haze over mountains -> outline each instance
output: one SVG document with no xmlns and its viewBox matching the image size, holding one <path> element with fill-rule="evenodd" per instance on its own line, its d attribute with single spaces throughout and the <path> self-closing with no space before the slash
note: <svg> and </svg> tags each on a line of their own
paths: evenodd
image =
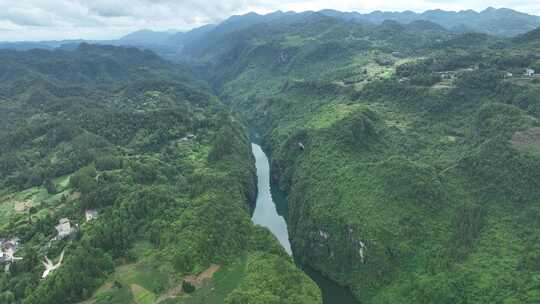
<svg viewBox="0 0 540 304">
<path fill-rule="evenodd" d="M 438 24 L 450 30 L 460 32 L 476 32 L 502 36 L 513 36 L 533 29 L 540 26 L 540 17 L 522 13 L 506 8 L 497 9 L 490 7 L 483 11 L 479 12 L 471 10 L 456 12 L 440 10 L 430 10 L 423 13 L 416 13 L 411 11 L 399 12 L 385 12 L 377 11 L 369 14 L 351 13 L 342 13 L 330 10 L 322 11 L 323 14 L 356 20 L 371 22 L 377 24 L 381 23 L 385 20 L 393 20 L 402 23 L 408 23 L 420 20 L 427 20 Z"/>
<path fill-rule="evenodd" d="M 519 35 L 540 27 L 540 16 L 532 15 L 505 8 L 496 9 L 491 7 L 479 12 L 472 10 L 459 11 L 429 10 L 422 13 L 417 13 L 412 11 L 394 12 L 375 11 L 370 13 L 364 14 L 357 12 L 344 12 L 328 9 L 317 12 L 309 11 L 299 13 L 278 11 L 264 15 L 253 13 L 237 16 L 233 16 L 218 25 L 206 25 L 187 32 L 164 31 L 154 31 L 145 29 L 128 34 L 116 40 L 102 41 L 86 41 L 88 42 L 118 45 L 176 47 L 192 41 L 203 35 L 212 31 L 222 33 L 236 30 L 258 24 L 272 22 L 281 22 L 285 23 L 297 21 L 312 15 L 320 15 L 338 18 L 352 22 L 361 23 L 368 27 L 379 25 L 388 20 L 406 24 L 416 21 L 429 21 L 438 25 L 451 32 L 459 33 L 474 32 L 506 37 Z M 66 44 L 80 43 L 85 40 L 57 41 L 25 42 L 0 43 L 0 48 L 18 49 L 20 50 L 36 48 L 56 48 Z"/>
</svg>

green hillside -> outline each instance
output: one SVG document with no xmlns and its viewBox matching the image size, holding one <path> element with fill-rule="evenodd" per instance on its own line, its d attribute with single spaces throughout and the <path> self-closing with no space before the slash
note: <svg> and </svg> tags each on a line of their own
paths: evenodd
<svg viewBox="0 0 540 304">
<path fill-rule="evenodd" d="M 537 139 L 540 98 L 537 78 L 524 76 L 525 68 L 536 68 L 540 60 L 531 42 L 519 44 L 481 34 L 454 35 L 430 26 L 406 26 L 388 21 L 375 28 L 315 14 L 288 26 L 270 22 L 260 26 L 224 35 L 213 48 L 195 53 L 209 69 L 209 78 L 224 100 L 247 119 L 254 131 L 262 135 L 266 148 L 271 151 L 274 174 L 289 197 L 289 231 L 297 260 L 318 270 L 339 283 L 349 286 L 361 303 L 537 303 L 540 295 L 537 240 L 540 185 L 540 162 Z"/>
<path fill-rule="evenodd" d="M 206 26 L 187 33 L 140 32 L 130 38 L 174 61 L 168 61 L 150 51 L 133 48 L 86 44 L 65 46 L 55 50 L 0 51 L 0 240 L 3 251 L 10 239 L 19 246 L 11 262 L 1 254 L 0 303 L 19 304 L 213 304 L 323 304 L 323 291 L 301 268 L 313 271 L 348 289 L 360 304 L 540 303 L 540 76 L 539 29 L 515 36 L 535 27 L 538 18 L 505 9 L 488 9 L 480 13 L 442 11 L 358 14 L 333 11 L 237 15 L 215 26 Z M 259 141 L 271 160 L 272 180 L 287 195 L 288 211 L 279 206 L 277 215 L 285 214 L 294 257 L 290 258 L 270 230 L 251 222 L 257 196 L 256 170 L 250 144 Z"/>
<path fill-rule="evenodd" d="M 3 52 L 0 57 L 4 61 L 0 100 L 0 190 L 0 237 L 7 238 L 20 237 L 21 248 L 14 255 L 22 258 L 0 275 L 0 302 L 32 304 L 87 303 L 190 303 L 206 290 L 218 290 L 211 303 L 243 303 L 271 299 L 267 303 L 321 303 L 320 292 L 314 283 L 297 268 L 270 232 L 251 223 L 250 218 L 256 193 L 254 163 L 244 125 L 184 67 L 169 63 L 147 51 L 104 46 L 82 45 L 74 51 L 55 51 Z M 57 239 L 55 227 L 62 218 L 69 219 L 72 229 L 66 237 Z M 62 266 L 42 279 L 45 257 Z M 84 213 L 89 210 L 97 211 L 97 219 L 87 221 Z"/>
</svg>

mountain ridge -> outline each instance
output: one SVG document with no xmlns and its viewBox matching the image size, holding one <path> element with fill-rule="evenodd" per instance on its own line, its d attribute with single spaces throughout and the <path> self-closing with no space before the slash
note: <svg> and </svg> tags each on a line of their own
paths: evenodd
<svg viewBox="0 0 540 304">
<path fill-rule="evenodd" d="M 261 14 L 254 12 L 229 17 L 218 23 L 205 25 L 186 31 L 158 31 L 144 28 L 131 32 L 114 40 L 95 40 L 79 39 L 60 41 L 56 40 L 0 42 L 0 48 L 28 49 L 33 48 L 56 48 L 63 44 L 71 42 L 88 42 L 95 43 L 120 44 L 130 43 L 139 45 L 158 44 L 171 44 L 184 42 L 185 37 L 195 36 L 217 28 L 223 28 L 234 29 L 275 20 L 280 18 L 295 17 L 317 13 L 326 16 L 343 19 L 348 21 L 365 22 L 375 24 L 380 24 L 386 20 L 392 20 L 407 24 L 416 21 L 425 20 L 438 24 L 449 30 L 457 29 L 485 33 L 498 36 L 517 36 L 540 27 L 540 16 L 522 12 L 507 8 L 499 8 L 489 7 L 481 11 L 469 10 L 452 11 L 439 9 L 433 9 L 420 12 L 415 12 L 410 10 L 400 11 L 385 11 L 377 10 L 367 13 L 363 13 L 356 11 L 342 11 L 331 9 L 325 9 L 317 11 L 305 11 L 299 12 L 278 10 L 267 14 Z M 473 20 L 466 20 L 466 18 L 484 18 L 477 22 Z M 509 25 L 511 25 L 511 29 L 503 29 Z M 186 39 L 193 41 L 192 37 Z"/>
</svg>

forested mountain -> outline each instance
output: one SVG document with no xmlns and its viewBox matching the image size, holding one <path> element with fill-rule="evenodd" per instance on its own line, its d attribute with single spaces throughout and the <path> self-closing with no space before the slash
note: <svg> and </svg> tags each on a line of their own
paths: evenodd
<svg viewBox="0 0 540 304">
<path fill-rule="evenodd" d="M 138 48 L 74 44 L 55 50 L 0 50 L 0 242 L 20 237 L 16 258 L 0 276 L 0 303 L 156 303 L 293 304 L 322 303 L 321 290 L 296 264 L 309 267 L 350 290 L 359 303 L 479 303 L 540 303 L 540 77 L 540 40 L 535 17 L 504 9 L 479 12 L 374 13 L 365 15 L 332 11 L 236 16 L 222 23 L 164 37 Z M 272 179 L 288 198 L 287 221 L 295 262 L 267 229 L 252 224 L 250 217 L 257 192 L 249 133 L 271 154 Z M 156 32 L 141 35 L 154 41 Z M 47 273 L 58 262 L 62 266 Z"/>
<path fill-rule="evenodd" d="M 372 26 L 380 25 L 386 21 L 394 21 L 404 24 L 413 23 L 417 21 L 428 21 L 455 33 L 483 33 L 498 36 L 508 37 L 522 34 L 540 27 L 540 17 L 523 13 L 505 8 L 496 9 L 491 7 L 479 12 L 471 10 L 461 11 L 428 10 L 422 13 L 418 13 L 410 11 L 396 12 L 375 11 L 370 13 L 344 12 L 334 10 L 310 11 L 298 13 L 277 11 L 266 15 L 261 15 L 256 13 L 234 16 L 220 23 L 207 25 L 185 32 L 140 30 L 126 35 L 116 40 L 92 40 L 85 42 L 89 43 L 122 46 L 133 46 L 151 49 L 173 60 L 180 55 L 184 46 L 194 44 L 206 35 L 221 35 L 263 24 L 281 22 L 287 24 L 297 22 L 308 16 L 317 14 L 360 24 Z M 0 49 L 6 49 L 29 50 L 35 48 L 52 49 L 67 45 L 77 44 L 85 41 L 81 40 L 67 40 L 63 41 L 17 42 L 0 42 Z M 203 41 L 210 41 L 209 36 Z"/>
<path fill-rule="evenodd" d="M 128 48 L 84 44 L 72 51 L 2 51 L 0 98 L 0 214 L 1 262 L 10 266 L 0 273 L 0 302 L 32 304 L 85 303 L 139 303 L 184 303 L 184 295 L 197 289 L 202 293 L 215 290 L 215 303 L 320 303 L 320 292 L 312 281 L 296 267 L 277 241 L 267 230 L 253 225 L 249 219 L 256 193 L 253 161 L 246 131 L 241 122 L 184 67 L 164 61 L 151 52 Z M 208 285 L 205 280 L 213 276 L 217 277 Z M 56 263 L 60 268 L 45 271 Z M 13 243 L 17 251 L 10 253 Z"/>
<path fill-rule="evenodd" d="M 520 35 L 540 27 L 540 17 L 526 14 L 503 8 L 499 9 L 489 8 L 480 12 L 470 10 L 457 12 L 438 10 L 433 10 L 422 13 L 417 13 L 409 11 L 401 12 L 384 12 L 378 11 L 366 14 L 354 12 L 343 12 L 332 10 L 323 10 L 319 12 L 308 11 L 299 13 L 279 11 L 264 15 L 253 13 L 232 17 L 219 24 L 206 26 L 184 33 L 178 33 L 158 47 L 146 45 L 170 60 L 177 60 L 185 54 L 184 48 L 194 49 L 209 48 L 213 46 L 212 42 L 218 40 L 227 35 L 254 28 L 262 29 L 267 26 L 274 30 L 293 25 L 317 17 L 328 17 L 334 20 L 344 21 L 347 27 L 357 28 L 361 27 L 365 29 L 376 28 L 391 21 L 410 28 L 419 27 L 424 31 L 426 26 L 437 31 L 444 31 L 455 34 L 472 33 L 480 33 L 506 37 L 511 37 Z"/>
<path fill-rule="evenodd" d="M 173 36 L 177 34 L 177 33 L 171 31 L 165 32 L 158 32 L 150 30 L 141 30 L 129 34 L 122 37 L 118 40 L 122 43 L 133 43 L 143 45 L 159 45 L 166 44 Z"/>
<path fill-rule="evenodd" d="M 534 74 L 525 75 L 527 69 L 540 70 L 536 31 L 509 40 L 478 33 L 457 34 L 427 21 L 404 24 L 389 20 L 377 25 L 353 22 L 324 14 L 306 13 L 290 23 L 277 19 L 230 32 L 216 31 L 185 47 L 182 55 L 204 74 L 223 100 L 246 118 L 253 131 L 262 135 L 265 148 L 272 153 L 273 176 L 288 194 L 289 210 L 288 217 L 289 231 L 297 261 L 308 264 L 339 283 L 349 286 L 361 303 L 534 303 L 540 301 L 539 256 L 540 168 L 538 144 L 540 82 Z"/>
<path fill-rule="evenodd" d="M 439 10 L 430 10 L 419 14 L 411 11 L 399 12 L 386 12 L 378 11 L 364 14 L 356 12 L 344 12 L 332 10 L 324 10 L 317 12 L 310 11 L 300 13 L 279 11 L 264 15 L 254 13 L 238 16 L 234 16 L 211 28 L 215 33 L 224 34 L 262 24 L 290 23 L 299 21 L 308 16 L 317 14 L 360 24 L 374 26 L 379 25 L 387 21 L 395 21 L 405 25 L 418 21 L 429 21 L 455 33 L 471 32 L 484 33 L 499 36 L 515 36 L 535 29 L 540 26 L 540 17 L 519 12 L 504 8 L 497 9 L 489 8 L 480 12 L 471 10 L 458 12 Z"/>
</svg>

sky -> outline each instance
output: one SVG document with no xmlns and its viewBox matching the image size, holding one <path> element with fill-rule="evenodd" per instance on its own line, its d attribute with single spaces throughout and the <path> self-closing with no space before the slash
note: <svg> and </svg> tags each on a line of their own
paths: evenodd
<svg viewBox="0 0 540 304">
<path fill-rule="evenodd" d="M 289 11 L 298 11 L 329 9 L 367 13 L 375 10 L 392 11 L 412 10 L 419 12 L 431 9 L 459 10 L 472 9 L 479 11 L 491 6 L 496 8 L 505 7 L 540 16 L 540 0 L 365 0 L 198 0 L 0 0 L 0 41 L 22 41 L 80 39 L 115 39 L 127 33 L 141 29 L 185 31 L 206 24 L 219 22 L 233 15 L 243 14 L 248 12 L 267 13 L 278 10 Z"/>
</svg>

